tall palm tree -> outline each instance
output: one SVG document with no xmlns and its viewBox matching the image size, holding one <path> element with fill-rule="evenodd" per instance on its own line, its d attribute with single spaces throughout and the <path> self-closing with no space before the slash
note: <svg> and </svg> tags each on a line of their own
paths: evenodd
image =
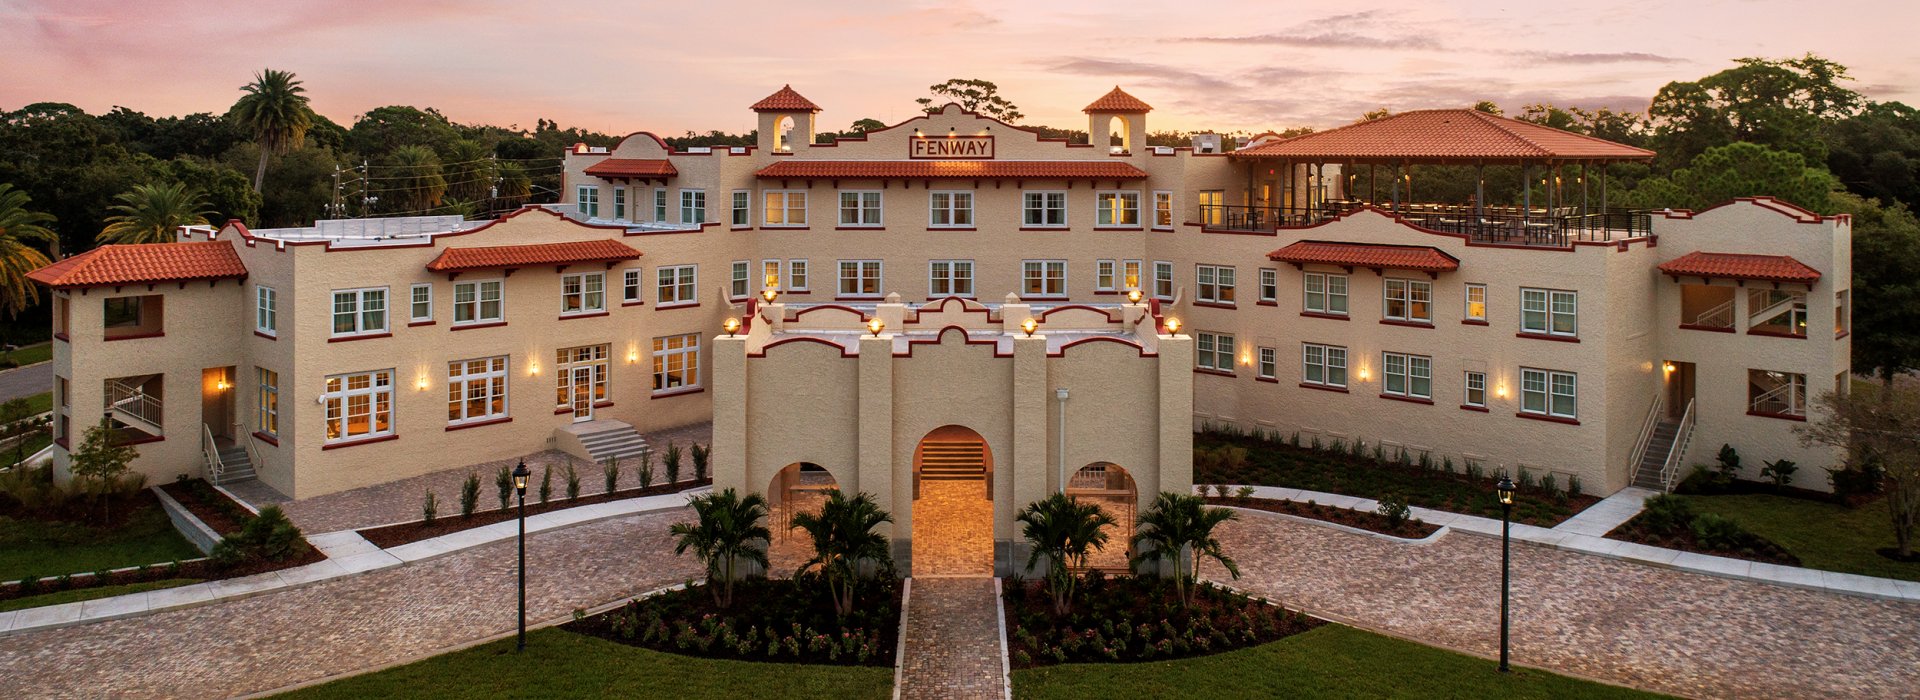
<svg viewBox="0 0 1920 700">
<path fill-rule="evenodd" d="M 449 197 L 471 202 L 485 200 L 494 184 L 496 165 L 492 158 L 492 151 L 485 145 L 472 139 L 462 139 L 449 144 L 444 161 L 444 176 L 448 184 L 447 193 Z"/>
<path fill-rule="evenodd" d="M 388 158 L 389 167 L 383 177 L 388 178 L 387 184 L 375 188 L 391 194 L 397 204 L 386 211 L 421 213 L 439 206 L 448 189 L 439 158 L 430 148 L 418 145 L 407 145 L 395 149 Z"/>
<path fill-rule="evenodd" d="M 522 164 L 514 162 L 498 163 L 496 170 L 498 184 L 494 196 L 498 201 L 498 206 L 506 208 L 517 208 L 532 195 L 532 179 Z"/>
<path fill-rule="evenodd" d="M 28 272 L 51 263 L 49 256 L 32 245 L 38 243 L 57 250 L 57 237 L 47 226 L 56 220 L 52 215 L 27 209 L 31 197 L 26 192 L 14 189 L 10 183 L 0 183 L 0 306 L 12 317 L 38 301 L 38 288 L 25 276 Z"/>
<path fill-rule="evenodd" d="M 1221 523 L 1237 519 L 1237 514 L 1228 509 L 1207 507 L 1202 496 L 1161 491 L 1152 506 L 1137 519 L 1138 529 L 1132 540 L 1136 551 L 1131 562 L 1136 568 L 1148 562 L 1172 562 L 1177 594 L 1184 606 L 1191 604 L 1185 555 L 1192 553 L 1196 566 L 1201 557 L 1214 558 L 1236 579 L 1240 576 L 1236 562 L 1225 553 L 1214 532 Z"/>
<path fill-rule="evenodd" d="M 689 505 L 695 510 L 696 523 L 674 523 L 669 532 L 678 539 L 675 551 L 676 556 L 692 548 L 706 566 L 709 586 L 713 591 L 716 604 L 723 609 L 731 605 L 737 562 L 744 560 L 764 567 L 769 563 L 766 554 L 756 543 L 771 540 L 771 532 L 761 523 L 768 515 L 766 501 L 758 493 L 740 497 L 734 488 L 716 493 L 711 492 L 691 499 Z M 725 579 L 721 585 L 714 585 L 716 577 Z"/>
<path fill-rule="evenodd" d="M 799 567 L 795 576 L 817 567 L 826 581 L 837 615 L 846 615 L 852 610 L 861 561 L 885 561 L 891 558 L 887 538 L 873 530 L 881 524 L 894 521 L 889 514 L 880 508 L 869 494 L 860 493 L 850 500 L 838 489 L 829 490 L 819 514 L 801 513 L 792 517 L 791 526 L 806 532 L 814 547 L 814 556 Z"/>
<path fill-rule="evenodd" d="M 181 226 L 208 225 L 207 215 L 213 213 L 211 205 L 200 190 L 186 187 L 183 183 L 165 183 L 156 185 L 135 185 L 133 189 L 115 196 L 118 203 L 108 209 L 115 213 L 106 220 L 107 224 L 96 237 L 97 242 L 104 244 L 164 243 L 176 240 L 176 229 Z"/>
<path fill-rule="evenodd" d="M 270 153 L 283 153 L 300 148 L 308 131 L 314 124 L 313 115 L 308 106 L 309 98 L 302 94 L 305 90 L 291 72 L 266 69 L 255 75 L 254 81 L 241 87 L 246 93 L 230 110 L 229 115 L 242 128 L 252 132 L 260 148 L 260 154 L 253 185 L 255 192 L 260 193 Z"/>
<path fill-rule="evenodd" d="M 1044 558 L 1047 564 L 1047 578 L 1055 615 L 1064 615 L 1070 612 L 1077 580 L 1073 569 L 1082 568 L 1093 551 L 1102 550 L 1110 537 L 1104 530 L 1116 524 L 1115 520 L 1095 503 L 1084 503 L 1063 493 L 1054 493 L 1046 498 L 1027 505 L 1015 519 L 1022 524 L 1022 534 L 1032 550 L 1026 567 L 1032 569 Z"/>
</svg>

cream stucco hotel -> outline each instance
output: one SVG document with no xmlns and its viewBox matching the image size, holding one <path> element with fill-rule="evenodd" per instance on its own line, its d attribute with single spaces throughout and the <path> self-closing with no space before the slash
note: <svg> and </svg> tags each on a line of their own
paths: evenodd
<svg viewBox="0 0 1920 700">
<path fill-rule="evenodd" d="M 1018 507 L 1058 488 L 1135 503 L 1190 486 L 1192 429 L 1207 424 L 1351 441 L 1581 480 L 1590 493 L 1666 483 L 1726 442 L 1758 464 L 1783 457 L 1801 463 L 1797 485 L 1819 489 L 1833 453 L 1801 447 L 1791 433 L 1815 394 L 1847 386 L 1850 223 L 1770 199 L 1737 200 L 1702 212 L 1629 212 L 1605 207 L 1605 165 L 1651 157 L 1637 149 L 1466 110 L 1418 111 L 1292 139 L 1264 136 L 1228 154 L 1202 137 L 1195 148 L 1146 147 L 1149 106 L 1117 89 L 1087 107 L 1092 145 L 1059 142 L 953 106 L 857 138 L 814 144 L 816 105 L 786 87 L 757 104 L 759 145 L 674 150 L 644 131 L 607 150 L 577 146 L 567 153 L 563 202 L 480 223 L 445 217 L 320 222 L 312 228 L 187 230 L 179 244 L 101 247 L 33 273 L 55 293 L 57 466 L 85 428 L 107 414 L 141 449 L 136 469 L 161 482 L 183 473 L 259 481 L 301 498 L 552 448 L 594 458 L 634 452 L 647 432 L 712 421 L 716 484 L 784 496 L 822 480 L 875 494 L 898 518 L 893 534 L 906 557 L 924 482 L 966 483 L 988 500 L 1003 567 Z M 1407 164 L 1520 166 L 1549 193 L 1514 207 L 1418 203 L 1404 188 Z"/>
</svg>

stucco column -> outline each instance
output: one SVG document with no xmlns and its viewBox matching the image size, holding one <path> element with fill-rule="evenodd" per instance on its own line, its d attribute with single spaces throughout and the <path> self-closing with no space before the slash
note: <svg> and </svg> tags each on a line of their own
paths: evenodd
<svg viewBox="0 0 1920 700">
<path fill-rule="evenodd" d="M 879 506 L 895 516 L 896 521 L 889 536 L 899 541 L 911 532 L 910 514 L 894 505 L 911 501 L 911 464 L 905 466 L 904 472 L 893 465 L 893 336 L 889 332 L 876 337 L 864 335 L 858 340 L 858 430 L 856 483 L 840 485 L 845 492 L 865 491 L 871 494 Z M 903 500 L 900 496 L 903 482 L 906 495 Z"/>
<path fill-rule="evenodd" d="M 713 401 L 713 416 L 711 445 L 712 474 L 716 491 L 732 488 L 747 491 L 747 420 L 748 382 L 746 368 L 747 337 L 719 335 L 713 339 L 711 382 Z"/>
<path fill-rule="evenodd" d="M 1193 372 L 1194 352 L 1191 336 L 1182 335 L 1160 335 L 1158 339 L 1159 401 L 1159 490 L 1190 494 L 1192 485 Z M 1142 488 L 1140 495 L 1142 509 L 1150 504 L 1155 495 Z"/>
<path fill-rule="evenodd" d="M 1013 543 L 1019 539 L 1013 519 L 1021 508 L 1046 496 L 1050 490 L 1049 440 L 1052 434 L 1049 409 L 1050 393 L 1047 370 L 1046 338 L 1043 334 L 1030 337 L 1016 336 L 1013 341 L 1013 361 L 1012 384 L 1010 388 L 1013 434 L 1010 459 L 996 464 L 996 486 L 1002 480 L 1009 482 L 1010 490 L 1002 491 L 1009 500 L 996 502 L 995 540 Z M 1025 562 L 1026 553 L 1017 547 L 996 547 L 997 569 L 1002 574 Z"/>
</svg>

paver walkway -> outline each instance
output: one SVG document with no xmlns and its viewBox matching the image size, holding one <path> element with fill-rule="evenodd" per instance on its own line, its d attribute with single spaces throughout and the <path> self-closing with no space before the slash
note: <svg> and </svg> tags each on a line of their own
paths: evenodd
<svg viewBox="0 0 1920 700">
<path fill-rule="evenodd" d="M 938 698 L 944 700 L 986 699 L 1003 700 L 1008 697 L 1007 680 L 1002 662 L 1004 649 L 999 620 L 999 602 L 993 578 L 913 578 L 905 627 L 905 648 L 898 682 L 900 699 Z"/>
<path fill-rule="evenodd" d="M 9 698 L 114 697 L 226 697 L 251 693 L 411 658 L 513 629 L 515 604 L 515 543 L 508 540 L 417 563 L 265 595 L 140 617 L 0 637 L 0 684 Z M 692 557 L 674 557 L 667 526 L 689 516 L 684 508 L 599 521 L 568 529 L 531 534 L 528 539 L 528 619 L 535 621 L 562 618 L 575 608 L 597 605 L 699 576 L 700 567 Z"/>
<path fill-rule="evenodd" d="M 1666 692 L 1702 697 L 1783 697 L 1912 698 L 1920 684 L 1920 603 L 1871 599 L 1708 576 L 1518 542 L 1513 551 L 1513 651 L 1515 662 Z M 1224 525 L 1222 543 L 1242 568 L 1243 578 L 1229 583 L 1290 605 L 1405 637 L 1491 656 L 1497 653 L 1501 542 L 1492 538 L 1452 535 L 1418 547 L 1243 511 L 1241 520 Z"/>
</svg>

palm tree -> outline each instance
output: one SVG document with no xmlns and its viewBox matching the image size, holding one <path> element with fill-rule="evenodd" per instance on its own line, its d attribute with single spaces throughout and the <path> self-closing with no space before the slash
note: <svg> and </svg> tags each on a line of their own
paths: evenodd
<svg viewBox="0 0 1920 700">
<path fill-rule="evenodd" d="M 176 238 L 176 229 L 181 226 L 207 225 L 212 206 L 198 189 L 191 189 L 180 183 L 166 183 L 157 185 L 135 185 L 133 189 L 115 196 L 118 203 L 108 209 L 115 214 L 106 219 L 107 224 L 96 237 L 98 243 L 128 244 L 173 242 Z"/>
<path fill-rule="evenodd" d="M 1216 528 L 1222 523 L 1237 519 L 1237 514 L 1228 509 L 1207 507 L 1202 496 L 1161 491 L 1151 507 L 1140 516 L 1137 522 L 1139 528 L 1132 541 L 1136 551 L 1130 563 L 1137 568 L 1148 562 L 1172 562 L 1177 593 L 1184 607 L 1190 604 L 1185 556 L 1189 552 L 1195 557 L 1196 568 L 1199 557 L 1210 557 L 1220 562 L 1236 580 L 1240 575 L 1236 562 L 1225 554 L 1215 534 Z"/>
<path fill-rule="evenodd" d="M 447 149 L 443 175 L 448 183 L 447 193 L 450 197 L 471 202 L 486 199 L 494 183 L 496 165 L 490 149 L 480 142 L 469 139 L 454 141 Z"/>
<path fill-rule="evenodd" d="M 1055 615 L 1064 615 L 1070 611 L 1077 579 L 1072 569 L 1084 567 L 1092 551 L 1103 550 L 1109 538 L 1105 529 L 1116 524 L 1115 520 L 1096 504 L 1084 503 L 1063 493 L 1054 493 L 1046 498 L 1027 505 L 1015 519 L 1022 524 L 1022 534 L 1032 550 L 1026 566 L 1032 570 L 1044 557 L 1047 563 L 1047 578 Z"/>
<path fill-rule="evenodd" d="M 696 511 L 697 523 L 677 523 L 671 526 L 670 533 L 679 539 L 674 554 L 679 555 L 691 548 L 706 566 L 709 586 L 713 589 L 716 603 L 721 609 L 731 605 L 737 563 L 743 560 L 765 567 L 768 563 L 766 552 L 755 543 L 771 540 L 771 532 L 761 523 L 768 515 L 765 499 L 757 494 L 749 494 L 743 498 L 731 487 L 722 492 L 706 494 L 692 498 L 688 504 Z M 724 578 L 724 585 L 713 586 L 715 577 Z"/>
<path fill-rule="evenodd" d="M 532 195 L 532 179 L 522 164 L 513 162 L 498 163 L 496 169 L 498 184 L 494 196 L 499 202 L 498 206 L 506 208 L 517 208 Z"/>
<path fill-rule="evenodd" d="M 418 145 L 407 145 L 396 149 L 389 155 L 388 184 L 378 189 L 393 193 L 397 204 L 389 211 L 421 213 L 439 206 L 448 188 L 438 157 L 430 148 Z"/>
<path fill-rule="evenodd" d="M 10 183 L 0 183 L 0 306 L 12 317 L 38 301 L 38 289 L 26 276 L 29 271 L 51 264 L 48 255 L 33 247 L 33 243 L 47 244 L 51 249 L 57 249 L 57 236 L 46 226 L 56 221 L 52 215 L 27 209 L 31 197 L 26 192 L 14 189 Z"/>
<path fill-rule="evenodd" d="M 891 515 L 880 508 L 869 494 L 861 493 L 849 500 L 837 488 L 828 492 L 819 514 L 801 513 L 792 517 L 791 526 L 805 531 L 812 542 L 815 555 L 796 570 L 796 577 L 817 566 L 826 582 L 838 616 L 851 613 L 861 561 L 890 561 L 888 538 L 872 530 L 881 524 L 893 522 Z"/>
<path fill-rule="evenodd" d="M 230 109 L 229 116 L 241 127 L 252 132 L 260 148 L 260 154 L 253 185 L 255 192 L 260 192 L 270 154 L 287 152 L 301 147 L 307 132 L 313 125 L 313 115 L 308 106 L 309 98 L 302 94 L 305 90 L 291 72 L 266 69 L 256 74 L 253 82 L 242 87 L 246 94 Z"/>
</svg>

